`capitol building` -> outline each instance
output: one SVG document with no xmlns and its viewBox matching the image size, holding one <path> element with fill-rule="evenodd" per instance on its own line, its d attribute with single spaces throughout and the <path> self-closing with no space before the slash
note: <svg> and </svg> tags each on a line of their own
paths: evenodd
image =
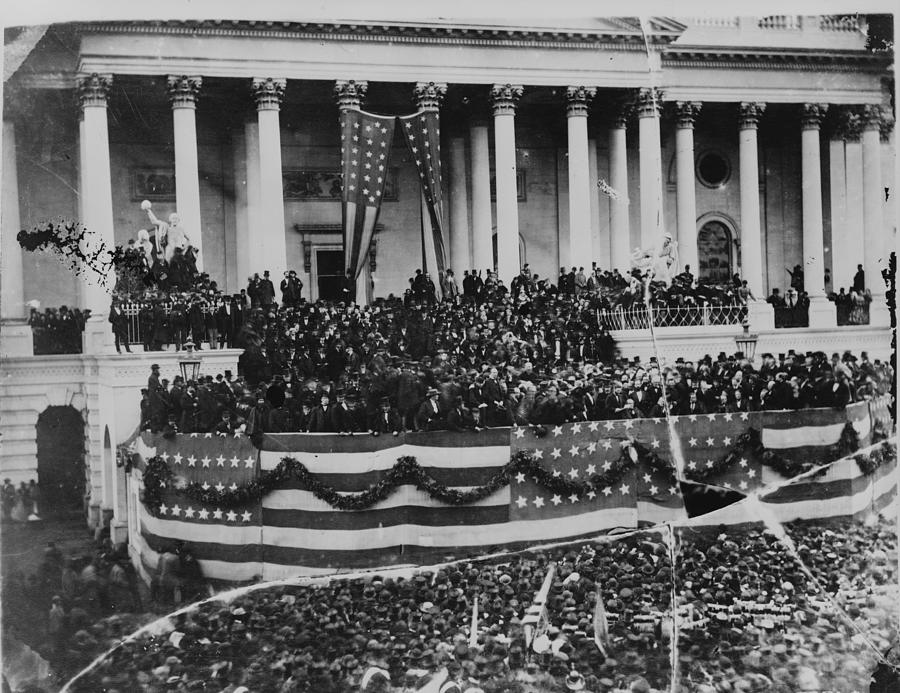
<svg viewBox="0 0 900 693">
<path fill-rule="evenodd" d="M 758 299 L 789 288 L 793 268 L 802 267 L 810 300 L 808 327 L 776 328 L 768 303 L 751 304 L 750 321 L 761 351 L 864 350 L 885 359 L 890 351 L 889 317 L 880 278 L 896 236 L 892 54 L 869 47 L 864 17 L 779 15 L 760 17 L 620 17 L 531 21 L 106 21 L 8 30 L 3 120 L 2 231 L 2 474 L 17 482 L 36 476 L 39 418 L 49 408 L 72 407 L 84 427 L 86 480 L 93 521 L 109 520 L 122 532 L 128 523 L 125 483 L 113 452 L 137 427 L 137 399 L 152 360 L 177 373 L 175 353 L 116 355 L 106 317 L 111 299 L 107 289 L 72 272 L 47 253 L 29 253 L 16 242 L 17 233 L 62 220 L 79 222 L 109 247 L 126 244 L 150 224 L 141 203 L 148 199 L 159 219 L 177 210 L 205 272 L 229 295 L 246 288 L 249 276 L 268 270 L 277 284 L 286 269 L 298 271 L 305 299 L 334 299 L 343 272 L 340 113 L 348 108 L 401 117 L 425 107 L 439 110 L 446 259 L 455 272 L 495 269 L 507 283 L 526 262 L 534 273 L 555 282 L 560 266 L 628 270 L 634 249 L 653 247 L 666 232 L 678 243 L 680 266 L 715 284 L 740 274 Z M 402 294 L 421 259 L 423 204 L 414 156 L 398 143 L 388 160 L 383 198 L 363 278 L 372 297 Z M 92 309 L 81 355 L 34 356 L 25 319 L 32 304 Z M 673 356 L 733 351 L 741 324 L 661 329 L 661 348 Z M 860 264 L 873 295 L 868 325 L 839 326 L 829 292 L 850 286 Z M 646 331 L 624 330 L 614 335 L 623 351 L 653 355 Z M 235 350 L 207 354 L 203 367 L 212 373 L 237 366 Z"/>
</svg>

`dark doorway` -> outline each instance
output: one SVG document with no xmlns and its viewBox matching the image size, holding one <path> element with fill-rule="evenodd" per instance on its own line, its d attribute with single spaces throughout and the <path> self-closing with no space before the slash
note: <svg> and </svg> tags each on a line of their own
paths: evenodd
<svg viewBox="0 0 900 693">
<path fill-rule="evenodd" d="M 714 284 L 727 283 L 732 279 L 731 231 L 724 223 L 718 220 L 712 220 L 705 223 L 698 233 L 697 239 L 699 264 L 698 279 Z"/>
<path fill-rule="evenodd" d="M 38 418 L 36 429 L 38 480 L 43 502 L 41 516 L 67 514 L 73 511 L 82 512 L 85 487 L 85 424 L 81 414 L 71 406 L 53 406 L 47 408 Z"/>
<path fill-rule="evenodd" d="M 344 254 L 342 250 L 334 250 L 316 249 L 316 263 L 318 298 L 322 300 L 339 301 L 342 297 L 342 280 L 345 274 L 344 267 Z"/>
</svg>

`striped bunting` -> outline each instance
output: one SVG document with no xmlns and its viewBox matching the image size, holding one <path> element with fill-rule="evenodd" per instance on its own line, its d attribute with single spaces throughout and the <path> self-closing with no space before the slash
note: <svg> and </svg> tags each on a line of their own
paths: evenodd
<svg viewBox="0 0 900 693">
<path fill-rule="evenodd" d="M 508 462 L 512 451 L 528 450 L 547 471 L 581 482 L 619 457 L 624 440 L 635 439 L 666 461 L 672 461 L 672 443 L 680 445 L 687 465 L 721 459 L 750 427 L 760 430 L 763 444 L 794 460 L 822 461 L 828 447 L 836 443 L 847 420 L 851 421 L 865 444 L 871 437 L 873 415 L 886 411 L 886 403 L 857 403 L 842 411 L 828 409 L 677 417 L 674 423 L 677 441 L 671 441 L 665 419 L 584 422 L 551 428 L 539 438 L 531 428 L 491 429 L 478 433 L 432 432 L 388 436 L 313 434 L 265 435 L 258 451 L 246 437 L 199 434 L 164 437 L 143 433 L 129 442 L 135 464 L 131 480 L 136 502 L 144 461 L 157 454 L 164 457 L 176 478 L 175 487 L 165 489 L 156 514 L 137 501 L 137 530 L 131 533 L 146 569 L 153 570 L 157 557 L 177 540 L 188 542 L 209 578 L 233 582 L 421 564 L 526 547 L 537 542 L 569 541 L 617 530 L 686 519 L 679 488 L 670 487 L 659 472 L 639 465 L 627 469 L 615 487 L 591 497 L 556 497 L 522 475 L 514 475 L 509 484 L 474 503 L 459 507 L 438 502 L 412 484 L 403 484 L 374 506 L 361 510 L 336 510 L 293 480 L 241 508 L 215 508 L 188 498 L 178 487 L 193 481 L 216 488 L 239 488 L 276 467 L 285 456 L 298 460 L 324 484 L 343 494 L 360 493 L 384 478 L 402 456 L 413 456 L 431 478 L 446 486 L 465 491 L 487 484 Z M 852 458 L 831 464 L 823 474 L 803 477 L 792 485 L 754 459 L 725 471 L 717 482 L 745 492 L 762 491 L 765 503 L 783 520 L 857 514 L 884 507 L 894 499 L 893 463 L 865 478 Z"/>
</svg>

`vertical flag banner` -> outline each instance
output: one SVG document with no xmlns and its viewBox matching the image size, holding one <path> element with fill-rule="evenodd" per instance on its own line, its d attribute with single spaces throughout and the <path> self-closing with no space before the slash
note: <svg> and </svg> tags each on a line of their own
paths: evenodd
<svg viewBox="0 0 900 693">
<path fill-rule="evenodd" d="M 383 197 L 389 159 L 396 119 L 392 116 L 379 116 L 356 109 L 344 109 L 340 116 L 341 128 L 343 231 L 345 269 L 352 272 L 354 279 L 358 279 L 366 264 L 367 256 Z"/>
<path fill-rule="evenodd" d="M 432 275 L 432 279 L 438 284 L 438 275 L 446 269 L 445 262 L 443 208 L 441 181 L 440 138 L 439 112 L 435 110 L 423 110 L 414 115 L 400 117 L 403 135 L 415 163 L 422 187 L 422 193 L 430 224 L 426 223 L 423 215 L 423 255 L 425 259 L 424 270 Z"/>
</svg>

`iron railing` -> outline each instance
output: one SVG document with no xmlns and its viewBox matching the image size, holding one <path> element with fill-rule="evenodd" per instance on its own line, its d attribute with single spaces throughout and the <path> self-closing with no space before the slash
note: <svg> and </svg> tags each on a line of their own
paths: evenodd
<svg viewBox="0 0 900 693">
<path fill-rule="evenodd" d="M 747 307 L 743 305 L 728 305 L 722 306 L 709 305 L 705 306 L 675 306 L 653 307 L 637 306 L 626 309 L 619 308 L 599 311 L 598 316 L 601 325 L 608 330 L 624 330 L 649 329 L 652 321 L 653 327 L 677 327 L 731 325 L 740 325 L 747 316 Z"/>
<path fill-rule="evenodd" d="M 147 308 L 152 312 L 155 303 L 136 301 L 121 303 L 120 308 L 127 320 L 127 332 L 129 344 L 142 344 L 145 336 L 142 331 L 140 313 L 143 308 Z M 161 305 L 167 322 L 171 316 L 174 305 L 174 301 L 164 301 Z M 200 306 L 204 316 L 209 312 L 209 306 L 205 303 Z"/>
</svg>

